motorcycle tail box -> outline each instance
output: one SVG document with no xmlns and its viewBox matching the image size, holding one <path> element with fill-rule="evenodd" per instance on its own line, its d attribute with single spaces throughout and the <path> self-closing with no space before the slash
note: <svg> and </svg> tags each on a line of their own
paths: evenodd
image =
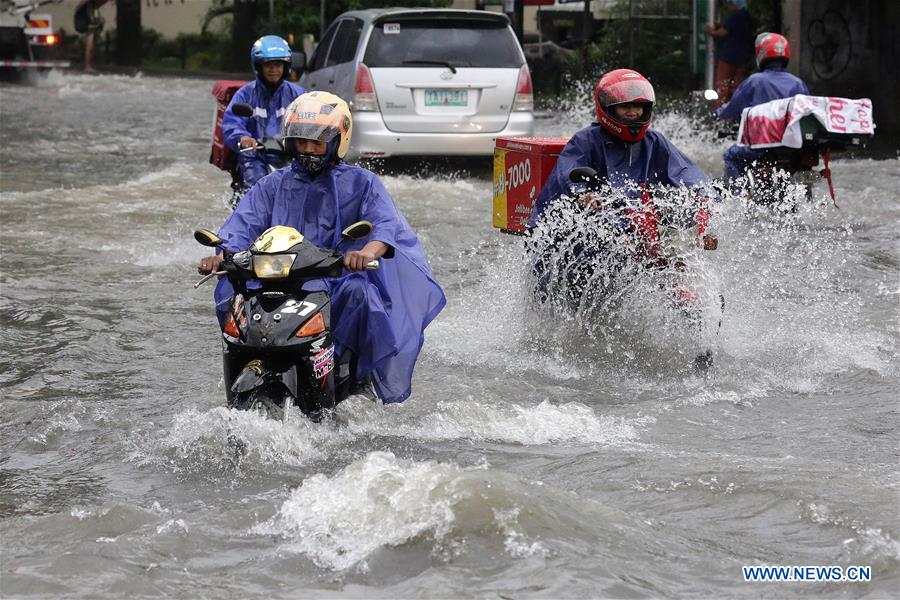
<svg viewBox="0 0 900 600">
<path fill-rule="evenodd" d="M 222 122 L 225 111 L 234 95 L 246 82 L 229 80 L 219 80 L 213 85 L 212 94 L 216 100 L 216 106 L 213 123 L 212 146 L 209 162 L 219 168 L 229 172 L 236 167 L 236 155 L 224 143 L 224 137 L 222 131 Z"/>
<path fill-rule="evenodd" d="M 828 130 L 813 115 L 807 115 L 800 120 L 800 128 L 802 135 L 804 149 L 816 149 L 827 148 L 840 151 L 852 147 L 863 148 L 872 136 L 867 134 L 855 133 L 842 133 Z"/>
<path fill-rule="evenodd" d="M 525 232 L 533 204 L 554 167 L 560 153 L 569 139 L 558 137 L 501 137 L 496 140 L 493 162 L 493 226 L 506 233 L 521 234 Z"/>
<path fill-rule="evenodd" d="M 795 149 L 842 150 L 850 146 L 860 146 L 873 137 L 875 130 L 871 101 L 866 98 L 858 99 L 797 95 L 792 97 L 779 99 L 746 108 L 742 112 L 737 140 L 738 144 L 757 150 L 775 148 Z"/>
</svg>

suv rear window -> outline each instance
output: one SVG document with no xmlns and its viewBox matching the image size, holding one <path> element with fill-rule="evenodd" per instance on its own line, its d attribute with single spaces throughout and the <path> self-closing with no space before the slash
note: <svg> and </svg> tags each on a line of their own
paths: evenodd
<svg viewBox="0 0 900 600">
<path fill-rule="evenodd" d="M 516 67 L 523 65 L 517 40 L 505 25 L 468 20 L 429 21 L 425 20 L 400 19 L 376 24 L 367 45 L 364 61 L 368 67 L 424 67 L 423 61 L 434 61 L 462 67 L 503 68 Z"/>
</svg>

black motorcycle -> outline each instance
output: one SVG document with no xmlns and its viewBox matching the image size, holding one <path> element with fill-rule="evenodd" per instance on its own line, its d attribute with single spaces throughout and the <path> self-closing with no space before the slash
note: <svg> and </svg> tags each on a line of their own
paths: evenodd
<svg viewBox="0 0 900 600">
<path fill-rule="evenodd" d="M 206 276 L 195 284 L 195 289 L 216 275 L 225 275 L 235 289 L 222 329 L 224 376 L 228 406 L 241 410 L 253 410 L 277 420 L 287 420 L 291 406 L 297 406 L 304 415 L 318 423 L 324 414 L 350 395 L 359 393 L 375 399 L 370 382 L 358 381 L 356 375 L 356 357 L 348 350 L 337 363 L 332 335 L 331 305 L 328 292 L 306 292 L 301 289 L 303 282 L 311 279 L 342 276 L 343 270 L 343 255 L 336 251 L 323 249 L 306 240 L 295 228 L 277 225 L 262 233 L 248 250 L 234 253 L 223 247 L 224 240 L 204 228 L 194 232 L 195 239 L 205 246 L 222 248 L 222 270 Z M 345 228 L 343 238 L 357 240 L 368 236 L 373 226 L 364 220 Z M 367 268 L 378 269 L 378 261 L 372 261 Z"/>
<path fill-rule="evenodd" d="M 291 163 L 291 157 L 284 149 L 282 141 L 278 138 L 264 138 L 256 141 L 256 146 L 239 150 L 241 154 L 253 152 L 257 153 L 266 165 L 268 174 L 287 166 Z M 232 191 L 231 197 L 226 200 L 226 205 L 231 211 L 235 210 L 243 196 L 249 190 L 237 166 L 229 172 L 232 178 L 230 186 Z M 232 111 L 237 115 L 243 117 L 253 117 L 253 109 L 251 105 L 244 103 L 235 103 L 232 107 Z"/>
</svg>

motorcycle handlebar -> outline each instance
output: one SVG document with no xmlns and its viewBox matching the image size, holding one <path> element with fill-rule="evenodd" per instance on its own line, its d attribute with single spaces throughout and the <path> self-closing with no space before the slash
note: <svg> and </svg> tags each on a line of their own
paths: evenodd
<svg viewBox="0 0 900 600">
<path fill-rule="evenodd" d="M 257 139 L 254 146 L 245 148 L 240 148 L 238 152 L 243 153 L 254 151 L 275 154 L 286 155 L 283 147 L 277 138 L 265 138 L 261 140 Z"/>
<path fill-rule="evenodd" d="M 219 271 L 210 273 L 201 278 L 198 282 L 194 284 L 194 289 L 198 289 L 202 285 L 214 277 L 219 276 L 227 275 L 228 271 L 224 269 Z M 378 259 L 368 262 L 365 269 L 370 270 L 375 270 L 379 269 L 380 265 Z"/>
<path fill-rule="evenodd" d="M 213 277 L 223 275 L 224 275 L 228 272 L 224 270 L 220 270 L 222 271 L 212 272 L 202 278 L 196 283 L 194 285 L 194 289 L 198 288 Z"/>
</svg>

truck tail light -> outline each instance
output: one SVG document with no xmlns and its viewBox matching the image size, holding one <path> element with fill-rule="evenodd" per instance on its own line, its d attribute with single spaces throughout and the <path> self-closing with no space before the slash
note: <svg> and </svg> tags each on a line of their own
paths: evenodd
<svg viewBox="0 0 900 600">
<path fill-rule="evenodd" d="M 53 46 L 58 44 L 61 40 L 60 36 L 53 34 L 48 34 L 46 35 L 34 35 L 29 38 L 29 43 L 34 45 L 47 46 Z"/>
</svg>

